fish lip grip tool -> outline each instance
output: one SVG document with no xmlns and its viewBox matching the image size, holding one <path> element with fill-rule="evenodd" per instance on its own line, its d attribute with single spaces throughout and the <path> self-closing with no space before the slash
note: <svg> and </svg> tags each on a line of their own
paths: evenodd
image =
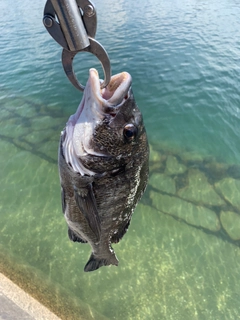
<svg viewBox="0 0 240 320">
<path fill-rule="evenodd" d="M 49 33 L 54 39 L 57 42 L 63 47 L 62 58 L 62 62 L 63 68 L 70 82 L 80 91 L 84 91 L 85 86 L 78 82 L 73 69 L 73 60 L 76 54 L 82 51 L 89 52 L 96 56 L 101 63 L 104 73 L 104 80 L 101 84 L 101 88 L 106 87 L 110 81 L 111 77 L 111 64 L 107 53 L 103 46 L 99 42 L 95 40 L 95 36 L 97 27 L 97 16 L 95 8 L 92 2 L 88 0 L 47 0 L 44 10 L 43 23 Z"/>
</svg>

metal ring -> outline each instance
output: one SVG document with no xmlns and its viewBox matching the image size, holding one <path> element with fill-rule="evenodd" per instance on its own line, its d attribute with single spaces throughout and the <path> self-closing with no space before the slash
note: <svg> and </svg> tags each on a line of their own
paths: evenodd
<svg viewBox="0 0 240 320">
<path fill-rule="evenodd" d="M 101 84 L 101 88 L 103 88 L 107 86 L 110 81 L 111 77 L 111 67 L 109 58 L 107 53 L 100 43 L 94 39 L 89 37 L 90 45 L 90 46 L 80 51 L 74 51 L 74 52 L 63 49 L 62 56 L 62 62 L 63 68 L 67 76 L 70 81 L 78 90 L 83 91 L 84 91 L 85 87 L 80 83 L 78 81 L 74 72 L 73 67 L 73 60 L 76 54 L 83 51 L 89 52 L 96 56 L 101 63 L 104 73 L 104 80 Z"/>
</svg>

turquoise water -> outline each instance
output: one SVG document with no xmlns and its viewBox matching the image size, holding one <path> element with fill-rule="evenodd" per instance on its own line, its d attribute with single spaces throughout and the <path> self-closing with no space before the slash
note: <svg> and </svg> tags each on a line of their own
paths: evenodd
<svg viewBox="0 0 240 320">
<path fill-rule="evenodd" d="M 151 148 L 149 186 L 133 217 L 130 229 L 122 241 L 114 247 L 120 262 L 118 267 L 103 268 L 93 273 L 87 274 L 82 271 L 91 251 L 88 246 L 72 243 L 68 240 L 66 225 L 61 212 L 60 194 L 57 164 L 57 152 L 59 135 L 68 118 L 76 109 L 82 96 L 67 80 L 61 66 L 61 49 L 48 34 L 42 24 L 42 17 L 45 1 L 33 2 L 29 0 L 17 1 L 1 1 L 0 44 L 1 63 L 0 68 L 0 180 L 0 270 L 64 319 L 236 319 L 240 317 L 239 299 L 240 295 L 239 267 L 240 259 L 240 158 L 239 141 L 240 137 L 239 114 L 240 99 L 239 90 L 240 68 L 240 4 L 236 1 L 160 1 L 119 1 L 113 5 L 113 1 L 95 1 L 98 12 L 98 27 L 97 38 L 108 51 L 112 64 L 113 74 L 126 70 L 132 75 L 135 98 L 143 114 Z M 86 82 L 89 67 L 100 68 L 94 57 L 82 53 L 77 56 L 74 64 L 79 80 Z"/>
</svg>

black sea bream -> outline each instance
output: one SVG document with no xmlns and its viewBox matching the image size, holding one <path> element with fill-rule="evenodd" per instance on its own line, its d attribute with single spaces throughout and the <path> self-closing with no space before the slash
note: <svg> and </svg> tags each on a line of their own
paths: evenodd
<svg viewBox="0 0 240 320">
<path fill-rule="evenodd" d="M 118 265 L 118 260 L 110 243 L 118 243 L 128 229 L 133 212 L 146 187 L 148 178 L 148 160 L 149 152 L 147 138 L 141 114 L 135 102 L 131 87 L 131 76 L 125 72 L 113 76 L 107 88 L 101 89 L 98 73 L 95 69 L 90 69 L 90 75 L 80 104 L 75 114 L 71 116 L 61 134 L 59 150 L 59 170 L 62 193 L 62 205 L 65 218 L 68 225 L 68 234 L 70 239 L 75 242 L 89 243 L 92 249 L 92 253 L 83 271 L 93 271 L 102 266 L 113 265 Z"/>
</svg>

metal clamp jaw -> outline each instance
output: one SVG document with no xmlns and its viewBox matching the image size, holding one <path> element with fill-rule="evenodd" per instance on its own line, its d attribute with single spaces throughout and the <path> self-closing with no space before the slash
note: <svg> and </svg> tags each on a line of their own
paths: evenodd
<svg viewBox="0 0 240 320">
<path fill-rule="evenodd" d="M 104 73 L 104 80 L 101 84 L 101 88 L 106 87 L 110 81 L 111 75 L 111 67 L 109 58 L 107 53 L 100 43 L 94 39 L 95 37 L 97 25 L 97 20 L 96 11 L 93 4 L 88 0 L 47 0 L 44 11 L 43 23 L 50 35 L 63 47 L 62 58 L 62 65 L 67 76 L 73 85 L 79 90 L 83 91 L 85 87 L 79 83 L 73 69 L 73 59 L 78 52 L 85 51 L 94 54 L 100 61 L 102 65 Z"/>
</svg>

